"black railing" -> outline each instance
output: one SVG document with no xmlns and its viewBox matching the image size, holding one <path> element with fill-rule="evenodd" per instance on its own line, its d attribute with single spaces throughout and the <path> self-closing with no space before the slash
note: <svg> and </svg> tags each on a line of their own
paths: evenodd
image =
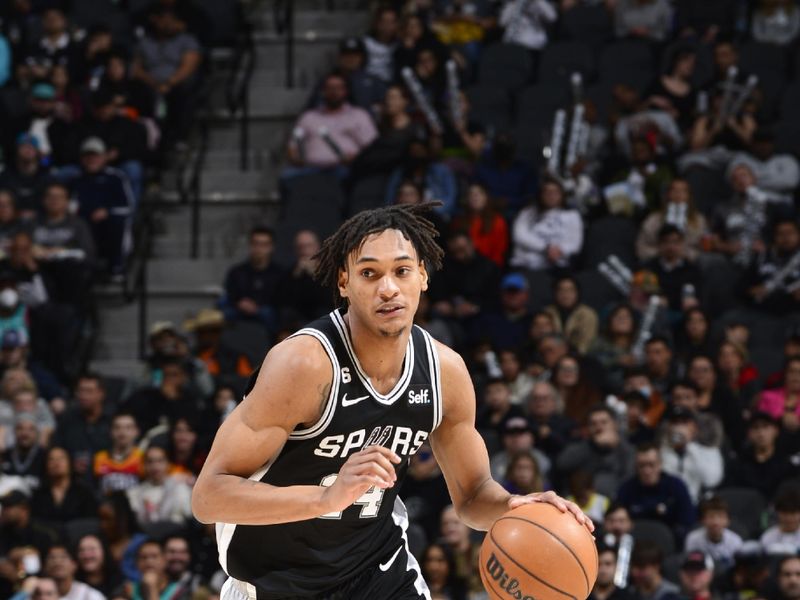
<svg viewBox="0 0 800 600">
<path fill-rule="evenodd" d="M 199 146 L 195 156 L 194 167 L 191 178 L 188 185 L 191 201 L 191 211 L 190 258 L 197 259 L 199 255 L 200 223 L 200 219 L 202 192 L 201 182 L 203 167 L 205 163 L 208 148 L 209 126 L 207 120 L 202 120 L 200 124 L 199 141 Z"/>
<path fill-rule="evenodd" d="M 280 35 L 285 35 L 285 87 L 291 90 L 294 86 L 294 72 L 295 74 L 294 60 L 295 40 L 294 35 L 295 31 L 294 14 L 294 4 L 293 0 L 276 0 L 273 6 L 273 13 L 275 30 Z"/>
<path fill-rule="evenodd" d="M 238 115 L 240 130 L 240 169 L 245 172 L 249 167 L 249 141 L 250 107 L 249 99 L 251 82 L 256 60 L 255 44 L 251 19 L 242 13 L 241 18 L 242 25 L 239 30 L 232 69 L 226 86 L 228 109 L 231 115 Z"/>
</svg>

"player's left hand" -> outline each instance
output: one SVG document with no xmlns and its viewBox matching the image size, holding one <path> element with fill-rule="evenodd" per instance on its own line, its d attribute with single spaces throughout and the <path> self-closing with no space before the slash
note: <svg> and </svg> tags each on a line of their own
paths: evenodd
<svg viewBox="0 0 800 600">
<path fill-rule="evenodd" d="M 509 499 L 508 504 L 509 509 L 513 509 L 526 504 L 530 504 L 540 502 L 548 503 L 554 506 L 562 512 L 570 512 L 580 524 L 584 525 L 591 533 L 595 529 L 592 521 L 575 503 L 562 498 L 552 491 L 528 494 L 524 496 L 514 495 Z"/>
</svg>

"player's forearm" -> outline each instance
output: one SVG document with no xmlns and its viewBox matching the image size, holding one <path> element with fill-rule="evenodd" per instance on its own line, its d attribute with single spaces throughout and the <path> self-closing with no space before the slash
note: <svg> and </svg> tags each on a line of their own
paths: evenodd
<svg viewBox="0 0 800 600">
<path fill-rule="evenodd" d="M 498 483 L 489 477 L 476 489 L 472 496 L 458 506 L 457 511 L 461 520 L 471 528 L 481 531 L 487 531 L 496 520 L 509 510 L 508 502 L 512 495 Z"/>
<path fill-rule="evenodd" d="M 192 498 L 192 510 L 196 518 L 203 523 L 225 523 L 255 525 L 266 525 L 293 522 L 319 517 L 329 511 L 323 503 L 324 488 L 320 486 L 301 485 L 282 487 L 274 486 L 232 475 L 217 474 L 204 481 L 199 480 L 193 491 Z"/>
</svg>

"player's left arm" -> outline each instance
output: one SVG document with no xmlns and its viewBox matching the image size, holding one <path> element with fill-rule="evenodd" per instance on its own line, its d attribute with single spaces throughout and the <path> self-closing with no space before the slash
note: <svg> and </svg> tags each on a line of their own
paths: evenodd
<svg viewBox="0 0 800 600">
<path fill-rule="evenodd" d="M 577 520 L 593 530 L 592 522 L 575 504 L 560 497 L 551 491 L 523 496 L 512 495 L 491 477 L 489 459 L 485 444 L 475 427 L 476 400 L 470 376 L 462 359 L 457 353 L 443 345 L 437 343 L 440 360 L 443 400 L 443 416 L 441 424 L 431 435 L 431 446 L 444 475 L 456 512 L 467 525 L 478 530 L 488 530 L 496 520 L 509 510 L 526 503 L 545 502 L 552 504 L 564 512 L 572 512 Z"/>
</svg>

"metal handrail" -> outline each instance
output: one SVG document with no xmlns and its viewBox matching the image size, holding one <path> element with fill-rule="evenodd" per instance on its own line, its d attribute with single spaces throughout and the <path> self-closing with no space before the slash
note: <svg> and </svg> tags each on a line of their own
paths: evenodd
<svg viewBox="0 0 800 600">
<path fill-rule="evenodd" d="M 228 108 L 231 115 L 238 115 L 240 130 L 240 169 L 245 172 L 249 167 L 249 140 L 250 108 L 249 101 L 251 80 L 255 68 L 256 56 L 252 21 L 244 14 L 244 10 L 240 3 L 242 25 L 239 29 L 233 68 L 227 86 L 227 98 Z"/>
<path fill-rule="evenodd" d="M 201 203 L 201 181 L 203 168 L 208 150 L 209 128 L 207 121 L 203 120 L 200 125 L 200 145 L 196 155 L 195 163 L 196 167 L 193 173 L 189 186 L 191 194 L 191 244 L 190 255 L 192 259 L 197 259 L 199 255 L 200 221 Z"/>
<path fill-rule="evenodd" d="M 276 33 L 286 35 L 285 46 L 285 71 L 286 75 L 285 86 L 288 89 L 294 89 L 294 57 L 295 43 L 294 2 L 291 0 L 277 0 L 273 6 L 273 16 Z"/>
</svg>

